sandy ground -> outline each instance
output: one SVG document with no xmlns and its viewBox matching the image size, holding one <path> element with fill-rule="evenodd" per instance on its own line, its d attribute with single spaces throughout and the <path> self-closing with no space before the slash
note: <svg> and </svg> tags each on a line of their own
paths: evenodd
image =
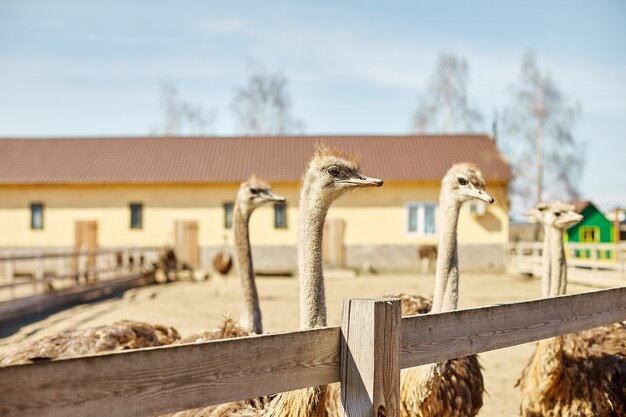
<svg viewBox="0 0 626 417">
<path fill-rule="evenodd" d="M 82 328 L 109 323 L 121 319 L 128 319 L 162 323 L 173 326 L 184 336 L 201 330 L 213 328 L 219 321 L 219 314 L 230 313 L 235 317 L 239 317 L 241 306 L 240 291 L 236 277 L 202 282 L 180 282 L 164 285 L 153 285 L 130 290 L 109 299 L 76 306 L 44 316 L 31 321 L 0 329 L 0 354 L 28 340 L 32 340 L 64 330 L 78 327 Z M 480 354 L 487 393 L 479 416 L 518 416 L 519 391 L 513 386 L 532 351 L 532 344 L 527 344 Z M 328 278 L 326 289 L 329 325 L 340 325 L 342 300 L 351 297 L 379 296 L 391 292 L 404 292 L 431 296 L 434 277 L 427 275 L 378 275 L 353 278 Z M 474 307 L 539 298 L 540 281 L 493 274 L 462 274 L 460 296 L 460 308 Z M 258 283 L 265 332 L 296 330 L 298 326 L 298 280 L 293 278 L 259 278 Z M 594 289 L 577 285 L 569 285 L 568 293 L 590 291 Z"/>
</svg>

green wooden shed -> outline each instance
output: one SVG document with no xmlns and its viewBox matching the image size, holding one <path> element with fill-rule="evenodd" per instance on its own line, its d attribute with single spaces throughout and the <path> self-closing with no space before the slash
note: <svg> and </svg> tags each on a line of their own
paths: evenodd
<svg viewBox="0 0 626 417">
<path fill-rule="evenodd" d="M 565 236 L 566 240 L 571 243 L 615 243 L 615 236 L 613 223 L 590 201 L 579 201 L 571 203 L 575 206 L 576 212 L 583 216 L 583 220 L 577 224 L 568 229 Z M 610 251 L 598 251 L 598 259 L 610 259 L 612 255 Z M 576 257 L 587 258 L 591 255 L 587 249 L 582 251 L 576 251 Z"/>
</svg>

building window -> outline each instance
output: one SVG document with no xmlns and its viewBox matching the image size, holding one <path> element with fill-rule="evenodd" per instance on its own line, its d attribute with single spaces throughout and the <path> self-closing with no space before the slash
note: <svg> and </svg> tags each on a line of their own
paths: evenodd
<svg viewBox="0 0 626 417">
<path fill-rule="evenodd" d="M 224 228 L 226 229 L 230 229 L 232 228 L 233 220 L 233 214 L 234 204 L 232 203 L 225 203 L 223 204 L 224 210 Z"/>
<path fill-rule="evenodd" d="M 411 234 L 428 236 L 436 234 L 436 218 L 435 220 L 436 206 L 434 203 L 411 203 L 407 205 L 407 232 Z"/>
<path fill-rule="evenodd" d="M 592 243 L 600 241 L 600 232 L 599 227 L 595 226 L 580 226 L 580 238 L 581 242 L 586 243 Z"/>
<path fill-rule="evenodd" d="M 143 226 L 143 204 L 139 203 L 130 203 L 130 229 L 141 229 Z"/>
<path fill-rule="evenodd" d="M 44 222 L 43 213 L 44 205 L 41 203 L 32 203 L 30 207 L 31 207 L 31 229 L 44 229 Z"/>
<path fill-rule="evenodd" d="M 274 225 L 276 229 L 287 229 L 286 207 L 286 203 L 278 203 L 274 205 Z"/>
</svg>

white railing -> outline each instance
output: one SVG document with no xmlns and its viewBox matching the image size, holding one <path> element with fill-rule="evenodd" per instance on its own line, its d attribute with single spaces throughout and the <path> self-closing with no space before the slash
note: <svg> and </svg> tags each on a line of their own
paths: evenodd
<svg viewBox="0 0 626 417">
<path fill-rule="evenodd" d="M 613 244 L 565 243 L 565 248 L 568 268 L 577 272 L 585 271 L 602 272 L 610 272 L 615 275 L 626 276 L 626 243 Z M 526 273 L 538 276 L 541 274 L 543 242 L 516 242 L 508 245 L 508 263 L 507 268 L 509 272 L 518 273 Z"/>
</svg>

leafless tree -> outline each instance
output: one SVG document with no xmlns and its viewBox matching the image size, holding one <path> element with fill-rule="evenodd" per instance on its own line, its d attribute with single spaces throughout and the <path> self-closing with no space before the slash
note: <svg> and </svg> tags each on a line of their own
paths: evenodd
<svg viewBox="0 0 626 417">
<path fill-rule="evenodd" d="M 257 68 L 250 76 L 245 86 L 236 88 L 232 106 L 236 119 L 237 127 L 243 134 L 256 135 L 274 135 L 301 132 L 303 128 L 303 123 L 292 116 L 292 101 L 287 89 L 287 78 L 281 74 L 269 72 Z"/>
<path fill-rule="evenodd" d="M 216 117 L 216 110 L 205 111 L 201 105 L 192 105 L 181 97 L 177 85 L 170 81 L 166 81 L 161 84 L 160 101 L 161 108 L 163 115 L 163 124 L 161 128 L 156 129 L 156 134 L 171 135 L 193 134 L 202 135 L 212 130 Z"/>
<path fill-rule="evenodd" d="M 472 131 L 482 120 L 482 115 L 469 105 L 467 95 L 467 84 L 469 68 L 466 59 L 447 53 L 442 53 L 439 57 L 436 69 L 433 75 L 425 98 L 419 105 L 414 117 L 414 129 L 419 132 L 442 132 L 447 133 Z"/>
<path fill-rule="evenodd" d="M 571 104 L 555 84 L 549 74 L 541 72 L 537 65 L 533 54 L 529 51 L 523 58 L 520 77 L 514 89 L 511 105 L 505 109 L 504 118 L 506 137 L 503 148 L 513 166 L 515 178 L 511 188 L 514 206 L 521 211 L 547 198 L 578 199 L 578 185 L 584 162 L 584 146 L 574 139 L 573 127 L 582 112 L 579 103 Z"/>
</svg>

